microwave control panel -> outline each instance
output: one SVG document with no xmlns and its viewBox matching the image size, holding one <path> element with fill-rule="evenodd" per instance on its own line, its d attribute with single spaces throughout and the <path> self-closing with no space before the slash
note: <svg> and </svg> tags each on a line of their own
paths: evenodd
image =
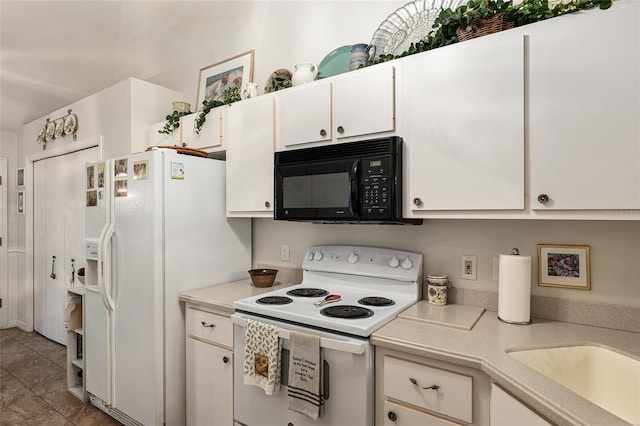
<svg viewBox="0 0 640 426">
<path fill-rule="evenodd" d="M 379 157 L 375 158 L 363 158 L 361 164 L 361 174 L 362 204 L 361 213 L 364 218 L 382 218 L 389 217 L 390 213 L 389 199 L 391 192 L 391 185 L 393 182 L 390 172 L 391 170 L 389 157 Z"/>
</svg>

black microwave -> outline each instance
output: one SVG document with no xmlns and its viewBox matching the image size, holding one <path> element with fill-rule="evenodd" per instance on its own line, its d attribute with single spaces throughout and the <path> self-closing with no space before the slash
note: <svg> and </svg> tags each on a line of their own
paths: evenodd
<svg viewBox="0 0 640 426">
<path fill-rule="evenodd" d="M 402 150 L 403 142 L 401 137 L 389 137 L 377 139 L 276 152 L 274 162 L 274 205 L 274 220 L 306 221 L 336 223 L 341 222 L 352 223 L 421 224 L 422 219 L 404 219 L 402 213 Z"/>
</svg>

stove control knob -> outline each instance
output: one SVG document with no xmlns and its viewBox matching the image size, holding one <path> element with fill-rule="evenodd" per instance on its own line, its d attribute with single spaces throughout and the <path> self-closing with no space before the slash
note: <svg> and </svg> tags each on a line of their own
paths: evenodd
<svg viewBox="0 0 640 426">
<path fill-rule="evenodd" d="M 401 265 L 403 269 L 408 270 L 412 268 L 413 264 L 410 258 L 405 258 L 407 259 L 403 260 Z"/>
<path fill-rule="evenodd" d="M 351 253 L 348 258 L 348 262 L 352 264 L 354 264 L 358 262 L 359 258 L 358 254 L 354 253 Z"/>
<path fill-rule="evenodd" d="M 322 260 L 323 256 L 323 255 L 321 251 L 317 251 L 313 256 L 313 259 L 317 261 L 318 261 Z"/>
<path fill-rule="evenodd" d="M 312 252 L 311 250 L 307 252 L 305 256 L 305 259 L 309 261 L 313 260 L 314 256 L 313 250 Z"/>
<path fill-rule="evenodd" d="M 393 268 L 397 268 L 400 264 L 400 262 L 397 256 L 394 255 L 394 257 L 390 259 L 389 264 L 390 267 Z"/>
</svg>

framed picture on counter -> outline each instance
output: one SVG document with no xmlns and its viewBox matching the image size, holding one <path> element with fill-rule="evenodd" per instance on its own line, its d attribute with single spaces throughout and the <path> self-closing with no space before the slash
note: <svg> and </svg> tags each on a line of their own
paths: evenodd
<svg viewBox="0 0 640 426">
<path fill-rule="evenodd" d="M 560 287 L 575 289 L 590 290 L 590 247 L 581 245 L 568 245 L 538 244 L 538 272 L 539 286 Z"/>
<path fill-rule="evenodd" d="M 230 86 L 235 84 L 241 92 L 245 83 L 252 81 L 253 77 L 254 49 L 246 52 L 220 62 L 205 67 L 200 70 L 197 96 L 196 109 L 200 110 L 203 101 L 208 100 L 215 100 L 222 101 L 224 91 Z"/>
</svg>

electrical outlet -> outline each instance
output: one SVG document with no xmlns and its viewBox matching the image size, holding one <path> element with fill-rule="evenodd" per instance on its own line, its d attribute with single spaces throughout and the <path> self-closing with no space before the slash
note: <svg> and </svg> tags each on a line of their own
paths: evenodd
<svg viewBox="0 0 640 426">
<path fill-rule="evenodd" d="M 475 280 L 477 279 L 477 256 L 463 255 L 461 258 L 461 273 L 460 275 L 462 279 Z"/>
<path fill-rule="evenodd" d="M 288 244 L 285 244 L 281 245 L 281 260 L 285 262 L 289 262 L 290 260 L 290 248 Z"/>
<path fill-rule="evenodd" d="M 492 269 L 492 281 L 497 282 L 499 281 L 499 258 L 497 257 L 493 257 L 492 260 L 493 264 Z"/>
</svg>

